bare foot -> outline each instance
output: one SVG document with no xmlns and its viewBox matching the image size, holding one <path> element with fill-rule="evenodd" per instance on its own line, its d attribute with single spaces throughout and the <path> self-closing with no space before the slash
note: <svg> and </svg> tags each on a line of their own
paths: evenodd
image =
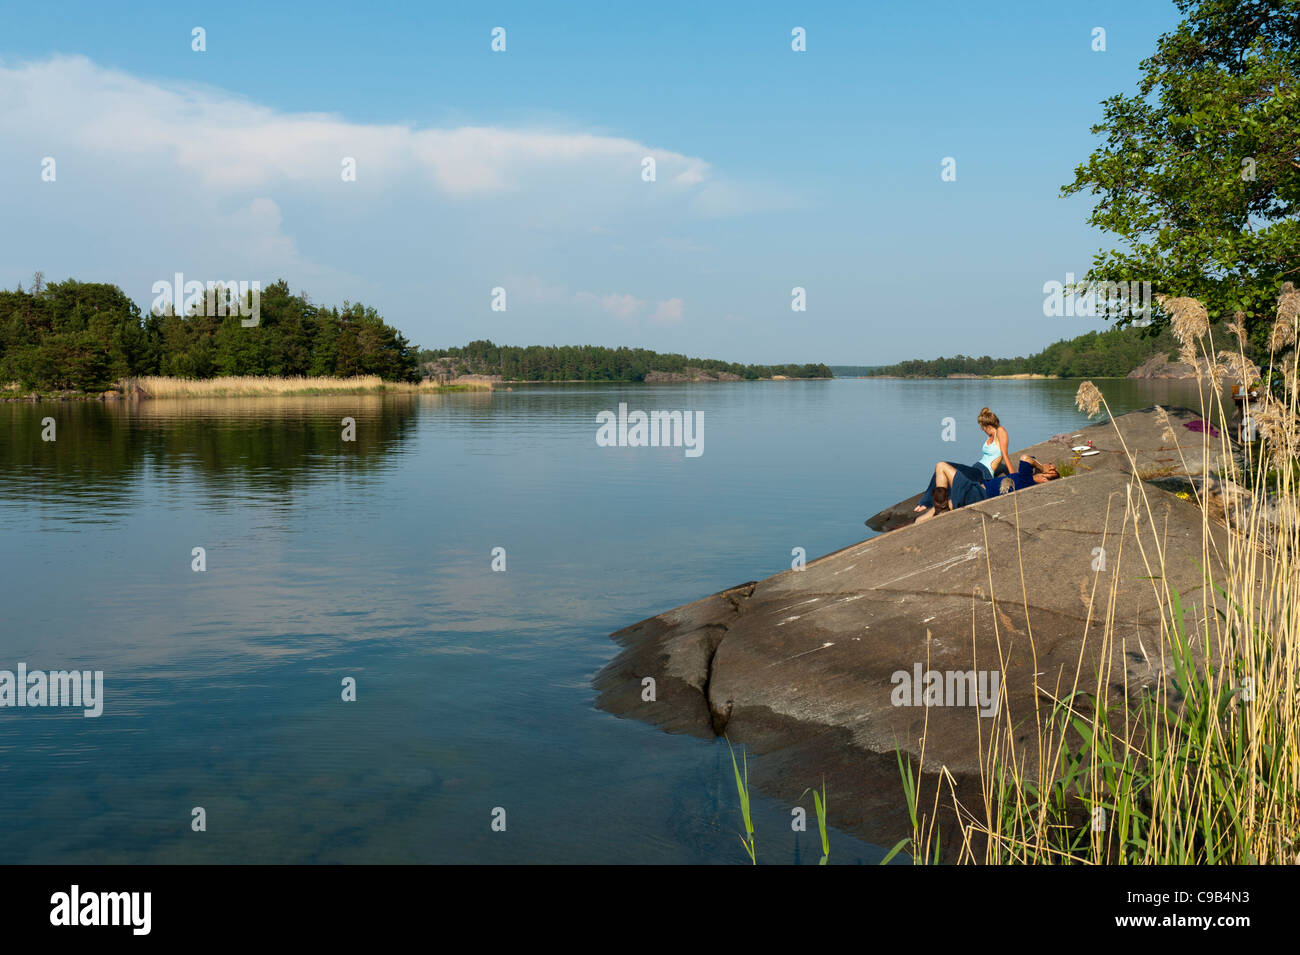
<svg viewBox="0 0 1300 955">
<path fill-rule="evenodd" d="M 914 512 L 919 513 L 930 509 L 919 504 L 914 507 Z"/>
</svg>

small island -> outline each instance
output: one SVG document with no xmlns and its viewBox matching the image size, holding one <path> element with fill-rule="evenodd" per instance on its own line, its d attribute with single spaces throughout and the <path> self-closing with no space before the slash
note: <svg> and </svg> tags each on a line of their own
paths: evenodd
<svg viewBox="0 0 1300 955">
<path fill-rule="evenodd" d="M 268 396 L 492 390 L 493 385 L 535 382 L 713 382 L 832 378 L 832 371 L 824 364 L 749 365 L 625 347 L 575 346 L 499 346 L 486 340 L 440 351 L 416 348 L 372 307 L 345 301 L 341 307 L 319 306 L 281 280 L 260 291 L 254 324 L 210 295 L 204 307 L 179 316 L 170 308 L 146 313 L 116 284 L 69 281 L 47 283 L 38 271 L 27 289 L 0 290 L 0 398 L 7 400 Z"/>
</svg>

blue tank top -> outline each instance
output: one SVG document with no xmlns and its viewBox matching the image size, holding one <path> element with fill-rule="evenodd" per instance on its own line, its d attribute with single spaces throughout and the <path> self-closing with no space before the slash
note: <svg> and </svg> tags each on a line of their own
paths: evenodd
<svg viewBox="0 0 1300 955">
<path fill-rule="evenodd" d="M 978 463 L 984 467 L 992 477 L 993 473 L 993 462 L 1001 455 L 1001 451 L 996 439 L 990 443 L 986 443 L 983 447 L 983 452 L 981 458 Z"/>
</svg>

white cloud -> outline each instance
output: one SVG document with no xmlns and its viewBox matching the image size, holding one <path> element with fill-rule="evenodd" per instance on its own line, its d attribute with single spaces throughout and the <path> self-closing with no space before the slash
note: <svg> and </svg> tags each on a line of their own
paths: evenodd
<svg viewBox="0 0 1300 955">
<path fill-rule="evenodd" d="M 365 301 L 419 341 L 490 334 L 504 341 L 534 335 L 539 320 L 585 337 L 596 314 L 634 328 L 682 322 L 682 300 L 628 290 L 640 272 L 628 264 L 625 250 L 652 247 L 663 235 L 681 251 L 691 251 L 691 221 L 768 207 L 776 190 L 731 184 L 702 159 L 623 137 L 553 129 L 466 125 L 447 129 L 360 122 L 327 113 L 283 111 L 210 86 L 135 76 L 76 55 L 26 62 L 0 61 L 0 170 L 7 228 L 0 231 L 0 258 L 8 284 L 42 268 L 49 277 L 114 282 L 147 308 L 153 282 L 179 271 L 200 280 L 286 280 L 320 302 Z M 511 310 L 491 312 L 490 289 L 505 286 Z M 40 160 L 47 155 L 57 159 L 57 182 L 42 182 Z M 641 159 L 655 156 L 659 180 L 641 180 Z M 343 159 L 355 159 L 356 181 L 342 179 Z M 613 276 L 622 289 L 600 288 L 601 279 Z"/>
<path fill-rule="evenodd" d="M 650 319 L 652 323 L 661 325 L 678 324 L 683 321 L 683 300 L 679 298 L 672 298 L 667 300 L 659 302 Z"/>
<path fill-rule="evenodd" d="M 64 148 L 83 148 L 106 160 L 164 156 L 194 175 L 204 188 L 218 190 L 265 188 L 281 182 L 335 189 L 344 156 L 357 160 L 357 183 L 389 188 L 409 185 L 412 176 L 431 185 L 444 196 L 465 199 L 511 192 L 574 169 L 638 183 L 641 157 L 652 154 L 669 179 L 687 188 L 709 179 L 709 165 L 701 159 L 647 146 L 630 139 L 572 132 L 469 126 L 447 129 L 419 129 L 412 126 L 356 123 L 325 113 L 283 113 L 214 88 L 143 80 L 121 71 L 100 67 L 84 57 L 58 57 L 14 67 L 0 66 L 0 133 L 27 136 L 56 122 L 52 137 Z"/>
<path fill-rule="evenodd" d="M 574 298 L 575 302 L 582 304 L 594 304 L 610 315 L 621 320 L 628 321 L 640 314 L 647 304 L 645 300 L 639 298 L 629 293 L 610 293 L 601 295 L 584 291 L 578 291 Z"/>
<path fill-rule="evenodd" d="M 509 277 L 500 284 L 507 292 L 508 300 L 515 303 L 531 305 L 561 305 L 570 303 L 572 298 L 563 284 L 552 284 L 535 275 L 518 275 Z"/>
<path fill-rule="evenodd" d="M 523 276 L 512 276 L 505 284 L 510 301 L 528 305 L 548 305 L 575 306 L 597 310 L 630 326 L 636 326 L 647 309 L 648 301 L 629 292 L 597 292 L 582 290 L 570 293 L 565 285 L 548 282 L 539 276 L 527 275 Z M 656 316 L 667 306 L 671 309 L 672 303 L 676 302 L 680 313 L 680 300 L 660 303 Z"/>
</svg>

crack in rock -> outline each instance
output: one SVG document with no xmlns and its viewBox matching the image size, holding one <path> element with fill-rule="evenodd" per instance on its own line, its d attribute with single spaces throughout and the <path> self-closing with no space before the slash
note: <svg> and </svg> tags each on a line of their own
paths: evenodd
<svg viewBox="0 0 1300 955">
<path fill-rule="evenodd" d="M 715 736 L 723 736 L 735 702 L 729 699 L 720 705 L 716 705 L 711 694 L 711 689 L 717 652 L 733 623 L 711 624 L 705 628 L 710 647 L 705 666 L 705 674 L 701 689 L 705 704 L 710 716 L 711 726 Z M 726 591 L 721 594 L 732 606 L 737 617 L 745 612 L 747 602 L 752 596 L 758 584 L 755 580 Z"/>
</svg>

